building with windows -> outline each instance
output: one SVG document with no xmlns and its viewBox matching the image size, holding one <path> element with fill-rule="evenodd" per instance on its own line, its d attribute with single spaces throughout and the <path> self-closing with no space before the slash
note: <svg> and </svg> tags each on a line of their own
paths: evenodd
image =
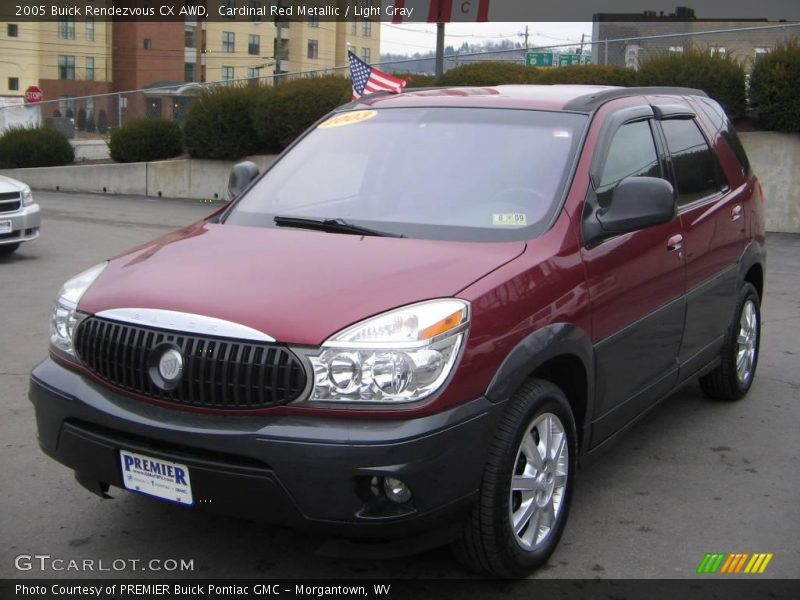
<svg viewBox="0 0 800 600">
<path fill-rule="evenodd" d="M 61 105 L 75 113 L 71 98 L 107 93 L 113 94 L 100 100 L 112 126 L 138 116 L 158 116 L 181 121 L 200 83 L 245 81 L 272 83 L 276 74 L 326 74 L 339 66 L 341 75 L 346 72 L 348 46 L 367 62 L 379 59 L 380 27 L 377 21 L 330 22 L 312 18 L 306 21 L 282 21 L 247 19 L 198 20 L 187 16 L 185 20 L 165 21 L 107 21 L 68 17 L 58 21 L 0 23 L 0 95 L 21 99 L 27 86 L 37 85 L 43 90 L 45 100 L 62 99 Z M 81 101 L 87 110 L 94 110 L 95 100 Z M 130 90 L 144 90 L 137 93 L 124 94 Z"/>
<path fill-rule="evenodd" d="M 594 15 L 593 21 L 594 63 L 637 68 L 646 57 L 666 53 L 681 53 L 690 47 L 706 49 L 711 53 L 731 55 L 741 62 L 747 72 L 751 71 L 756 60 L 780 42 L 800 36 L 800 27 L 791 27 L 792 23 L 769 21 L 765 19 L 714 19 L 698 18 L 693 9 L 686 7 L 677 7 L 674 13 L 667 14 L 648 11 L 641 13 L 599 13 Z"/>
<path fill-rule="evenodd" d="M 110 91 L 112 83 L 112 32 L 109 24 L 89 18 L 66 18 L 60 21 L 29 21 L 0 23 L 0 96 L 23 99 L 26 88 L 35 85 L 42 89 L 45 98 L 53 99 L 62 97 L 98 94 Z"/>
<path fill-rule="evenodd" d="M 368 62 L 378 59 L 380 50 L 379 22 L 368 21 L 332 22 L 311 18 L 307 21 L 284 21 L 278 24 L 271 22 L 217 21 L 204 23 L 205 51 L 201 59 L 204 65 L 204 81 L 262 79 L 269 82 L 276 73 L 289 74 L 314 72 L 321 74 L 330 73 L 334 67 L 347 67 L 347 44 L 361 57 Z"/>
<path fill-rule="evenodd" d="M 200 37 L 204 42 L 201 46 L 199 69 L 195 81 L 233 81 L 247 79 L 257 80 L 273 73 L 277 29 L 271 20 L 261 21 L 224 20 L 204 23 L 200 25 Z"/>
</svg>

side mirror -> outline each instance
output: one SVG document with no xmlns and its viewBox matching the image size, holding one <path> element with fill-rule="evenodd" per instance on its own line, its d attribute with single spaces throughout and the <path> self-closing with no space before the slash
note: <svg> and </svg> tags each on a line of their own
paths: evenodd
<svg viewBox="0 0 800 600">
<path fill-rule="evenodd" d="M 584 243 L 590 247 L 606 239 L 615 235 L 666 223 L 674 218 L 676 211 L 676 200 L 673 186 L 665 179 L 649 177 L 629 177 L 622 180 L 613 191 L 611 200 L 608 207 L 599 207 L 592 193 L 585 203 L 582 221 L 582 227 Z"/>
<path fill-rule="evenodd" d="M 257 165 L 250 161 L 245 161 L 235 164 L 229 176 L 228 189 L 228 198 L 232 199 L 238 196 L 259 174 L 259 169 Z"/>
<path fill-rule="evenodd" d="M 620 182 L 613 191 L 610 206 L 606 209 L 597 213 L 597 218 L 603 231 L 614 234 L 627 232 L 666 223 L 675 218 L 676 206 L 674 189 L 670 182 L 660 178 L 648 177 L 628 177 Z"/>
</svg>

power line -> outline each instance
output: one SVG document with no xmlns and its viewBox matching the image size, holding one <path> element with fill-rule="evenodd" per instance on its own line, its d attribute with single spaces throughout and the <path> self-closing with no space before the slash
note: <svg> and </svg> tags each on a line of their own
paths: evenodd
<svg viewBox="0 0 800 600">
<path fill-rule="evenodd" d="M 90 98 L 117 96 L 134 93 L 173 89 L 188 86 L 197 86 L 201 88 L 209 88 L 213 86 L 228 85 L 244 82 L 277 80 L 279 78 L 286 80 L 308 76 L 314 76 L 320 73 L 328 74 L 350 68 L 346 65 L 320 68 L 255 78 L 241 78 L 202 83 L 186 83 L 158 88 L 144 88 L 84 96 L 69 97 L 71 101 Z M 728 29 L 650 35 L 587 41 L 583 43 L 592 46 L 636 40 L 662 39 L 744 32 L 783 29 L 800 27 L 800 23 L 782 23 L 778 25 L 744 27 Z M 503 54 L 514 52 L 519 53 L 525 49 L 519 48 L 459 53 L 444 56 L 446 60 L 461 59 L 476 56 L 483 56 Z M 417 57 L 413 58 L 376 62 L 371 64 L 383 66 L 416 62 L 423 60 L 432 60 L 433 57 Z M 576 41 L 565 44 L 544 45 L 530 49 L 532 50 L 567 48 L 574 48 Z M 59 101 L 58 100 L 51 100 L 40 103 L 45 104 Z M 15 108 L 15 106 L 7 106 L 0 109 Z M 81 80 L 66 80 L 79 82 Z M 215 69 L 223 67 L 212 67 Z"/>
</svg>

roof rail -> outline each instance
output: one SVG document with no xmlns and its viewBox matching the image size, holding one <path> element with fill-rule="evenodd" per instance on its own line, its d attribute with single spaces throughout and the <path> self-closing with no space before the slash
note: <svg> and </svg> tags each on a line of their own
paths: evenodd
<svg viewBox="0 0 800 600">
<path fill-rule="evenodd" d="M 699 89 L 679 87 L 661 86 L 655 86 L 651 87 L 641 87 L 613 88 L 592 93 L 577 97 L 566 103 L 563 109 L 579 112 L 592 112 L 607 102 L 619 98 L 642 95 L 667 94 L 686 96 L 700 96 L 707 97 L 707 93 Z"/>
</svg>

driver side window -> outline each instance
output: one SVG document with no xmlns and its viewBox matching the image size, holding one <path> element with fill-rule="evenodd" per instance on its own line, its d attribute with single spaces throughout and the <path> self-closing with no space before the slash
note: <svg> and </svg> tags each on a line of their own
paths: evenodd
<svg viewBox="0 0 800 600">
<path fill-rule="evenodd" d="M 661 177 L 662 173 L 649 121 L 638 121 L 623 125 L 617 131 L 612 140 L 596 194 L 598 202 L 601 207 L 609 207 L 612 193 L 617 184 L 627 177 L 647 176 L 652 177 Z"/>
</svg>

